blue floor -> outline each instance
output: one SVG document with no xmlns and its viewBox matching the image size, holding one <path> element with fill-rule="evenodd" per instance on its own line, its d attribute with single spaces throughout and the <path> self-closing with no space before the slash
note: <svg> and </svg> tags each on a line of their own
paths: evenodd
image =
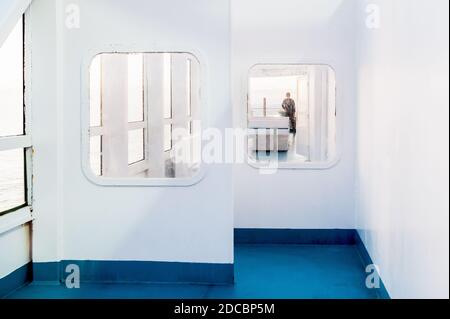
<svg viewBox="0 0 450 319">
<path fill-rule="evenodd" d="M 336 298 L 369 299 L 378 298 L 377 291 L 365 288 L 365 281 L 366 276 L 362 262 L 355 246 L 337 245 L 324 246 L 310 245 L 237 245 L 235 252 L 235 284 L 228 286 L 165 284 L 82 284 L 80 289 L 68 289 L 62 285 L 56 285 L 30 284 L 12 293 L 9 298 L 131 298 L 179 298 L 188 299 L 211 298 L 268 298 L 272 299 L 285 298 L 289 299 L 306 298 Z"/>
</svg>

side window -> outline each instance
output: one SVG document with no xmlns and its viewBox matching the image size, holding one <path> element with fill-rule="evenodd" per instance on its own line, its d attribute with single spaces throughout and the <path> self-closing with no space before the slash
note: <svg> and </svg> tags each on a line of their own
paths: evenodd
<svg viewBox="0 0 450 319">
<path fill-rule="evenodd" d="M 17 24 L 7 39 L 0 48 L 0 216 L 30 204 L 29 191 L 30 181 L 28 177 L 27 170 L 30 166 L 31 150 L 31 143 L 29 127 L 25 110 L 24 94 L 24 20 L 23 17 Z"/>
<path fill-rule="evenodd" d="M 331 163 L 337 159 L 336 142 L 336 90 L 335 73 L 333 69 L 326 65 L 304 65 L 300 64 L 286 65 L 264 65 L 253 66 L 249 73 L 248 84 L 248 93 L 247 120 L 249 132 L 248 143 L 249 162 L 256 164 L 269 161 L 277 161 L 280 167 L 291 168 L 313 167 L 310 165 Z"/>
<path fill-rule="evenodd" d="M 195 159 L 193 151 L 200 120 L 200 66 L 198 61 L 191 53 L 105 53 L 97 55 L 90 65 L 89 102 L 89 148 L 89 161 L 91 172 L 99 178 L 165 179 L 190 178 L 199 170 L 199 161 Z"/>
</svg>

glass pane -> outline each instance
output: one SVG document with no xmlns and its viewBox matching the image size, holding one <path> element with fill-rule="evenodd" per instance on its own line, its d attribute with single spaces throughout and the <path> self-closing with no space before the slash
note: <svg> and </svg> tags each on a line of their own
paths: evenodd
<svg viewBox="0 0 450 319">
<path fill-rule="evenodd" d="M 0 154 L 0 213 L 25 204 L 25 186 L 24 163 L 24 149 L 14 149 L 16 150 L 1 151 Z"/>
<path fill-rule="evenodd" d="M 132 130 L 128 132 L 128 164 L 130 164 L 138 162 L 144 160 L 144 129 L 140 129 L 136 130 Z"/>
<path fill-rule="evenodd" d="M 90 160 L 91 168 L 95 175 L 100 176 L 102 175 L 102 137 L 100 136 L 95 136 L 90 138 Z"/>
<path fill-rule="evenodd" d="M 172 61 L 171 54 L 165 52 L 164 57 L 164 118 L 167 119 L 172 118 Z"/>
<path fill-rule="evenodd" d="M 0 136 L 22 135 L 24 133 L 23 110 L 23 35 L 22 18 L 17 24 L 5 42 L 0 48 Z"/>
<path fill-rule="evenodd" d="M 170 151 L 172 148 L 172 126 L 171 124 L 167 124 L 165 125 L 164 126 L 164 151 Z"/>
<path fill-rule="evenodd" d="M 93 127 L 102 126 L 101 111 L 101 68 L 102 70 L 101 61 L 101 55 L 97 55 L 93 60 L 91 64 L 90 71 L 90 126 Z"/>
<path fill-rule="evenodd" d="M 298 89 L 297 84 L 301 75 L 297 76 L 278 76 L 268 76 L 264 77 L 260 76 L 256 77 L 251 77 L 249 80 L 249 87 L 250 89 L 249 94 L 250 108 L 252 112 L 249 116 L 262 117 L 279 117 L 282 110 L 281 106 L 285 97 L 286 92 L 290 92 L 291 96 L 296 98 Z"/>
<path fill-rule="evenodd" d="M 128 57 L 128 122 L 138 122 L 144 120 L 144 110 L 143 87 L 144 83 L 143 72 L 143 54 L 129 54 Z"/>
<path fill-rule="evenodd" d="M 190 116 L 191 116 L 191 73 L 191 61 L 189 58 L 187 61 L 186 67 L 187 65 L 186 76 L 186 94 L 187 102 L 186 100 L 187 110 L 187 115 Z"/>
</svg>

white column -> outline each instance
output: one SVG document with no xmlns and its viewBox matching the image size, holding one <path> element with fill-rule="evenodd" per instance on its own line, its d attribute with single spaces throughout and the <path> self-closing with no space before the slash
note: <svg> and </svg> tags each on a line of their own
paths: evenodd
<svg viewBox="0 0 450 319">
<path fill-rule="evenodd" d="M 329 117 L 328 110 L 329 106 L 328 89 L 329 82 L 328 77 L 328 66 L 320 66 L 321 70 L 320 72 L 322 76 L 321 89 L 321 105 L 320 103 L 321 111 L 321 118 L 319 127 L 320 131 L 320 161 L 327 161 L 328 133 L 328 115 Z"/>
<path fill-rule="evenodd" d="M 128 97 L 128 80 L 127 76 L 128 72 L 128 64 L 127 55 L 123 54 L 106 54 L 102 56 L 102 116 L 104 132 L 102 140 L 103 173 L 105 177 L 126 177 L 128 174 L 128 115 L 127 111 Z"/>
<path fill-rule="evenodd" d="M 335 75 L 333 69 L 328 67 L 328 82 L 327 86 L 328 94 L 328 121 L 327 126 L 328 130 L 327 135 L 328 135 L 327 144 L 327 160 L 332 159 L 336 154 L 336 94 L 336 88 Z"/>
<path fill-rule="evenodd" d="M 296 111 L 297 111 L 297 122 L 296 145 L 296 150 L 297 154 L 301 155 L 308 159 L 309 159 L 309 125 L 310 127 L 309 120 L 310 96 L 310 85 L 314 85 L 310 81 L 310 74 L 308 74 L 298 78 L 298 95 Z"/>
<path fill-rule="evenodd" d="M 309 137 L 308 142 L 309 156 L 309 160 L 313 162 L 316 161 L 316 117 L 317 116 L 316 111 L 318 101 L 317 100 L 317 87 L 319 84 L 317 77 L 317 73 L 316 69 L 313 65 L 309 70 L 309 99 L 308 122 L 308 129 Z"/>
<path fill-rule="evenodd" d="M 201 160 L 201 129 L 202 131 L 201 122 L 201 72 L 200 65 L 195 57 L 189 56 L 191 60 L 191 117 L 193 122 L 192 131 L 192 149 L 193 163 L 198 164 Z"/>
<path fill-rule="evenodd" d="M 316 66 L 314 72 L 314 79 L 311 91 L 313 93 L 312 98 L 313 104 L 310 108 L 310 160 L 313 162 L 318 162 L 323 161 L 326 154 L 326 143 L 323 149 L 323 142 L 326 141 L 327 136 L 326 127 L 327 123 L 326 118 L 327 118 L 326 109 L 328 101 L 326 88 L 327 82 L 327 78 L 326 73 L 321 66 Z"/>
<path fill-rule="evenodd" d="M 164 141 L 164 112 L 164 54 L 145 54 L 144 59 L 145 85 L 145 97 L 144 105 L 146 106 L 148 114 L 148 150 L 150 166 L 149 175 L 153 177 L 161 178 L 165 177 Z"/>
<path fill-rule="evenodd" d="M 197 60 L 192 56 L 188 56 L 191 60 L 191 113 L 193 120 L 200 120 L 201 97 L 200 96 L 201 92 L 200 91 L 201 85 L 200 80 L 201 82 L 201 74 L 200 65 Z"/>
<path fill-rule="evenodd" d="M 188 113 L 187 109 L 188 105 L 187 82 L 187 54 L 172 54 L 172 99 L 173 123 L 174 139 L 174 144 L 182 142 L 174 149 L 175 175 L 177 177 L 185 177 L 188 173 L 188 163 L 186 160 L 190 157 L 188 126 Z M 179 153 L 183 151 L 183 156 Z"/>
</svg>

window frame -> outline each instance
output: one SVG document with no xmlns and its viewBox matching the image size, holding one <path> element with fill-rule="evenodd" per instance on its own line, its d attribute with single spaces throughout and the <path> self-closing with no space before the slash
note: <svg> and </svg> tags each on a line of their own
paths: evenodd
<svg viewBox="0 0 450 319">
<path fill-rule="evenodd" d="M 341 160 L 341 151 L 342 129 L 343 110 L 339 107 L 338 98 L 339 100 L 338 89 L 338 73 L 331 63 L 323 62 L 318 63 L 312 62 L 295 61 L 279 59 L 275 63 L 272 59 L 266 60 L 263 59 L 257 63 L 248 65 L 246 75 L 245 87 L 243 89 L 246 95 L 245 99 L 246 103 L 245 107 L 241 108 L 245 113 L 245 129 L 249 132 L 248 122 L 249 108 L 250 84 L 249 80 L 253 69 L 257 67 L 266 66 L 317 66 L 324 66 L 328 67 L 334 72 L 335 78 L 335 97 L 336 127 L 335 134 L 336 138 L 335 143 L 335 154 L 333 158 L 323 162 L 303 162 L 299 161 L 285 162 L 277 162 L 277 166 L 268 165 L 250 157 L 248 150 L 248 136 L 245 140 L 245 151 L 247 164 L 252 168 L 264 171 L 266 170 L 269 172 L 277 169 L 286 170 L 328 170 L 334 168 Z"/>
<path fill-rule="evenodd" d="M 25 61 L 31 61 L 30 50 L 27 49 L 28 45 L 28 39 L 30 39 L 30 32 L 27 27 L 26 20 L 28 20 L 28 16 L 27 12 L 20 16 L 22 23 L 22 39 L 23 61 L 22 69 L 23 77 L 23 88 L 22 92 L 23 98 L 23 134 L 10 136 L 0 136 L 0 151 L 5 151 L 22 149 L 24 154 L 24 204 L 0 212 L 0 217 L 2 218 L 13 213 L 20 215 L 24 213 L 29 217 L 27 221 L 31 220 L 31 216 L 33 199 L 32 176 L 32 153 L 33 155 L 31 132 L 32 132 L 30 99 L 31 85 L 31 71 L 30 64 Z"/>
<path fill-rule="evenodd" d="M 95 185 L 99 186 L 114 187 L 127 187 L 131 186 L 140 187 L 187 187 L 196 185 L 205 178 L 207 171 L 207 167 L 201 161 L 197 171 L 191 177 L 171 178 L 141 178 L 129 177 L 117 178 L 98 176 L 93 173 L 90 167 L 90 159 L 89 140 L 92 134 L 90 124 L 90 73 L 89 73 L 91 62 L 97 55 L 114 53 L 119 54 L 161 54 L 165 53 L 178 54 L 189 54 L 192 58 L 196 60 L 199 66 L 199 82 L 200 86 L 199 97 L 199 119 L 203 128 L 208 125 L 208 116 L 207 107 L 205 106 L 207 98 L 206 94 L 208 86 L 206 79 L 208 74 L 206 60 L 202 53 L 195 48 L 180 49 L 178 48 L 167 48 L 155 50 L 150 50 L 131 48 L 127 46 L 117 45 L 118 46 L 89 50 L 82 59 L 81 72 L 81 85 L 82 89 L 81 96 L 81 163 L 83 173 L 88 180 Z M 165 118 L 163 123 L 169 123 L 173 120 Z M 202 139 L 200 152 L 203 148 L 205 143 Z M 134 164 L 139 165 L 146 162 L 146 160 Z M 147 127 L 143 130 L 147 131 Z"/>
</svg>

